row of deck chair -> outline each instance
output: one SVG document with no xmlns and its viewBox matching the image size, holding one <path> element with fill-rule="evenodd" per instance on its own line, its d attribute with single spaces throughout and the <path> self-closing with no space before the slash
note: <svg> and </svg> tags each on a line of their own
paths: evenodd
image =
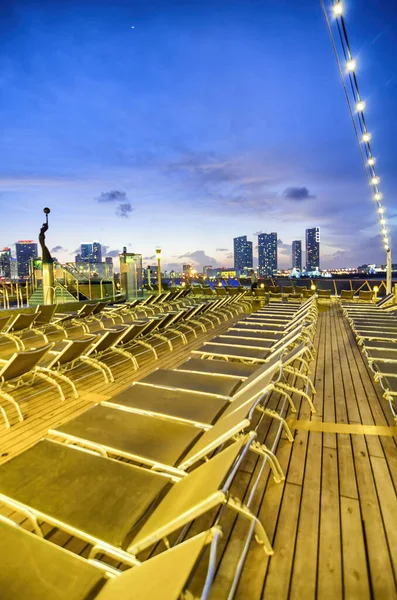
<svg viewBox="0 0 397 600">
<path fill-rule="evenodd" d="M 358 343 L 366 357 L 368 364 L 374 375 L 375 381 L 379 382 L 384 392 L 384 398 L 389 401 L 390 407 L 395 419 L 397 418 L 395 407 L 395 399 L 397 395 L 397 305 L 388 306 L 386 298 L 380 304 L 365 307 L 361 306 L 351 307 L 344 306 L 343 311 L 350 325 Z"/>
<path fill-rule="evenodd" d="M 114 558 L 126 565 L 138 565 L 137 555 L 163 539 L 167 539 L 197 517 L 219 507 L 215 523 L 219 523 L 226 509 L 233 510 L 247 519 L 249 526 L 243 557 L 254 534 L 269 555 L 273 552 L 263 526 L 250 509 L 252 495 L 245 505 L 229 493 L 234 478 L 247 453 L 252 450 L 264 460 L 253 493 L 263 472 L 265 461 L 269 459 L 275 481 L 282 481 L 283 473 L 274 454 L 258 440 L 254 414 L 276 416 L 267 406 L 268 395 L 277 388 L 289 368 L 295 376 L 296 364 L 305 365 L 311 354 L 305 336 L 303 340 L 286 341 L 284 352 L 274 351 L 260 365 L 234 360 L 211 360 L 191 358 L 174 371 L 156 371 L 107 403 L 94 407 L 68 423 L 49 432 L 49 437 L 0 467 L 0 501 L 10 508 L 29 517 L 33 529 L 40 536 L 40 522 L 56 526 L 84 540 L 91 545 L 89 559 L 99 565 L 98 559 Z M 180 585 L 172 588 L 173 595 L 155 592 L 155 562 L 165 561 L 170 586 L 174 581 L 173 564 L 180 574 L 184 553 L 194 544 L 200 545 L 210 535 L 204 531 L 199 544 L 197 536 L 119 575 L 104 585 L 103 589 L 110 597 L 131 598 L 177 598 L 189 577 L 197 557 L 189 563 L 190 568 L 182 572 Z M 301 327 L 300 319 L 305 312 L 276 310 L 274 317 L 281 331 L 295 321 L 296 327 Z M 49 564 L 57 564 L 59 549 L 18 530 L 18 535 L 24 535 L 45 550 Z M 134 591 L 135 579 L 146 572 L 154 580 L 147 584 L 154 595 L 146 596 Z M 215 562 L 214 550 L 207 578 L 200 597 L 205 599 L 210 591 Z M 17 585 L 46 585 L 46 576 L 30 580 L 23 574 Z M 229 597 L 234 596 L 243 562 L 243 558 L 236 571 Z M 315 315 L 312 308 L 307 305 L 307 325 L 311 326 Z M 273 312 L 267 311 L 256 318 L 263 318 L 264 331 Z M 284 419 L 280 418 L 281 427 L 289 431 Z M 77 576 L 75 584 L 76 593 L 81 591 Z M 73 567 L 64 566 L 64 579 L 67 583 L 67 569 Z M 111 569 L 102 566 L 101 577 Z M 123 596 L 121 592 L 127 588 L 131 595 Z M 42 573 L 35 565 L 34 573 Z"/>
<path fill-rule="evenodd" d="M 8 360 L 0 359 L 0 397 L 12 404 L 17 412 L 19 420 L 23 420 L 22 412 L 10 392 L 21 385 L 33 383 L 36 378 L 45 380 L 58 389 L 61 400 L 66 399 L 61 384 L 66 383 L 70 388 L 75 398 L 79 397 L 74 381 L 65 373 L 80 362 L 84 362 L 102 373 L 106 383 L 114 381 L 112 370 L 103 359 L 111 353 L 120 355 L 130 360 L 135 371 L 139 366 L 135 350 L 137 346 L 152 352 L 156 360 L 158 356 L 155 343 L 158 339 L 172 350 L 176 339 L 182 340 L 182 343 L 187 344 L 187 335 L 190 331 L 197 338 L 195 325 L 201 327 L 202 331 L 207 331 L 207 327 L 212 326 L 236 314 L 228 309 L 224 312 L 218 308 L 219 302 L 189 306 L 189 308 L 166 313 L 161 313 L 153 317 L 137 320 L 129 324 L 117 325 L 101 330 L 97 334 L 71 340 L 66 339 L 56 344 L 50 343 L 36 349 L 16 352 Z M 0 411 L 7 428 L 11 425 L 4 408 L 0 406 Z"/>
</svg>

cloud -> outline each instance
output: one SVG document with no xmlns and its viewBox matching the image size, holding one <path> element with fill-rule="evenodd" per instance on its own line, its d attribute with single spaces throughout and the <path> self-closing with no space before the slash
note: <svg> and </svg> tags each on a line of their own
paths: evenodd
<svg viewBox="0 0 397 600">
<path fill-rule="evenodd" d="M 114 258 L 118 257 L 121 252 L 119 249 L 117 249 L 113 250 L 107 251 L 105 256 L 109 257 L 113 257 Z"/>
<path fill-rule="evenodd" d="M 278 248 L 282 250 L 291 250 L 291 244 L 284 244 L 281 239 L 278 239 L 277 244 Z"/>
<path fill-rule="evenodd" d="M 216 252 L 228 252 L 229 250 L 230 249 L 222 248 L 218 248 L 217 247 Z"/>
<path fill-rule="evenodd" d="M 253 235 L 256 236 L 257 236 L 263 233 L 263 231 L 256 231 L 258 232 L 254 232 Z"/>
<path fill-rule="evenodd" d="M 113 190 L 106 192 L 102 192 L 98 198 L 97 197 L 98 202 L 102 203 L 115 202 L 122 202 L 127 200 L 127 196 L 126 192 L 118 190 Z"/>
<path fill-rule="evenodd" d="M 150 255 L 152 256 L 147 256 L 143 257 L 143 260 L 146 261 L 151 261 L 155 259 L 157 257 L 154 255 Z"/>
<path fill-rule="evenodd" d="M 122 203 L 117 206 L 116 214 L 121 217 L 128 218 L 131 212 L 132 214 L 133 210 L 132 206 L 130 202 L 124 202 L 126 203 Z"/>
<path fill-rule="evenodd" d="M 125 191 L 117 190 L 112 190 L 110 191 L 101 193 L 97 200 L 100 203 L 117 203 L 116 210 L 116 215 L 123 218 L 128 218 L 133 211 L 133 207 L 129 201 L 127 195 Z"/>
<path fill-rule="evenodd" d="M 57 245 L 59 246 L 56 246 L 51 249 L 51 253 L 66 252 L 68 252 L 68 250 L 63 248 L 64 247 Z"/>
<path fill-rule="evenodd" d="M 197 250 L 193 252 L 188 252 L 178 257 L 180 259 L 184 261 L 192 263 L 195 268 L 197 267 L 201 269 L 207 265 L 211 265 L 214 267 L 220 266 L 215 258 L 210 256 L 206 254 L 204 250 Z"/>
<path fill-rule="evenodd" d="M 301 201 L 314 198 L 317 196 L 310 194 L 310 193 L 307 187 L 287 187 L 283 193 L 284 197 L 288 199 Z"/>
</svg>

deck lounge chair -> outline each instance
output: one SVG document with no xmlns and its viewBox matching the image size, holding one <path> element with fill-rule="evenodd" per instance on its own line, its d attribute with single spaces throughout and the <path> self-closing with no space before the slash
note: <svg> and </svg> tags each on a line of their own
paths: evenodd
<svg viewBox="0 0 397 600">
<path fill-rule="evenodd" d="M 331 290 L 324 290 L 318 289 L 317 292 L 317 297 L 320 299 L 330 299 L 331 297 Z"/>
<path fill-rule="evenodd" d="M 362 302 L 371 303 L 373 302 L 374 294 L 375 293 L 371 290 L 372 291 L 367 291 L 361 290 L 360 292 L 359 290 L 358 302 Z"/>
<path fill-rule="evenodd" d="M 210 549 L 209 572 L 214 568 L 214 556 L 221 534 L 220 527 L 215 527 L 196 536 L 124 572 L 118 571 L 98 561 L 89 561 L 23 529 L 4 517 L 0 516 L 0 558 L 2 566 L 0 573 L 0 587 L 3 600 L 88 600 L 152 600 L 157 597 L 166 600 L 179 600 L 183 591 L 189 586 L 189 581 L 207 545 Z M 212 579 L 210 574 L 208 587 L 210 590 Z M 107 577 L 108 573 L 112 574 L 111 579 Z M 206 594 L 200 598 L 208 598 Z"/>
<path fill-rule="evenodd" d="M 41 376 L 49 380 L 54 379 L 59 379 L 67 383 L 72 389 L 75 398 L 79 397 L 75 384 L 65 373 L 68 369 L 72 369 L 80 360 L 83 360 L 83 355 L 89 347 L 99 339 L 99 335 L 89 335 L 81 339 L 65 340 L 61 348 L 50 350 L 47 359 L 41 362 L 37 369 Z M 64 400 L 64 395 L 60 387 L 61 399 Z M 90 360 L 90 365 L 95 366 Z"/>
<path fill-rule="evenodd" d="M 89 333 L 89 328 L 84 321 L 84 319 L 90 316 L 98 305 L 98 302 L 93 304 L 84 304 L 79 310 L 71 312 L 61 313 L 55 313 L 55 320 L 58 318 L 65 323 L 68 322 L 72 323 L 73 325 L 77 325 L 82 327 L 85 333 Z"/>
<path fill-rule="evenodd" d="M 240 387 L 233 396 L 224 394 L 217 395 L 183 389 L 159 388 L 152 387 L 135 382 L 126 390 L 109 400 L 102 404 L 140 414 L 161 416 L 176 421 L 196 424 L 200 427 L 213 424 L 231 403 L 235 409 L 259 396 L 264 397 L 273 389 L 273 381 L 279 377 L 281 364 L 279 357 L 276 358 L 256 371 L 253 377 L 246 380 Z M 226 389 L 234 389 L 235 383 L 227 383 Z M 211 383 L 207 381 L 207 389 L 211 390 Z"/>
<path fill-rule="evenodd" d="M 8 507 L 28 514 L 35 530 L 40 532 L 39 521 L 55 526 L 93 545 L 89 558 L 101 555 L 109 556 L 134 565 L 136 555 L 216 507 L 229 507 L 255 524 L 255 533 L 267 553 L 273 554 L 272 548 L 262 525 L 249 509 L 229 495 L 230 486 L 255 437 L 255 433 L 250 433 L 228 447 L 183 478 L 172 477 L 125 463 L 109 459 L 65 445 L 43 440 L 0 467 L 0 501 Z M 21 477 L 25 483 L 21 487 Z"/>
<path fill-rule="evenodd" d="M 49 431 L 50 435 L 69 444 L 76 444 L 112 457 L 123 458 L 145 465 L 158 471 L 163 471 L 181 477 L 186 470 L 196 467 L 203 460 L 209 457 L 217 448 L 235 440 L 237 435 L 251 428 L 251 416 L 260 399 L 255 397 L 236 409 L 231 404 L 213 426 L 209 424 L 200 428 L 195 424 L 181 423 L 158 417 L 130 413 L 106 406 L 97 405 L 64 425 Z M 281 468 L 275 456 L 269 454 L 266 448 L 255 444 L 256 453 L 269 458 L 275 481 L 280 482 Z"/>
<path fill-rule="evenodd" d="M 224 377 L 231 377 L 240 380 L 246 379 L 257 369 L 257 365 L 250 365 L 236 362 L 216 361 L 209 361 L 198 358 L 189 358 L 189 359 L 176 368 L 176 370 L 185 372 L 196 373 L 206 373 L 220 375 Z"/>
<path fill-rule="evenodd" d="M 18 415 L 19 421 L 23 421 L 23 415 L 17 402 L 9 392 L 24 385 L 33 383 L 35 378 L 40 378 L 45 379 L 57 388 L 61 395 L 62 401 L 64 397 L 62 390 L 54 378 L 50 376 L 44 376 L 37 365 L 55 344 L 50 343 L 40 348 L 16 352 L 7 360 L 0 359 L 0 397 L 13 405 Z M 7 414 L 4 408 L 0 406 L 0 413 L 4 420 L 6 427 L 9 428 L 10 424 Z"/>
<path fill-rule="evenodd" d="M 354 290 L 341 290 L 340 297 L 339 295 L 339 299 L 342 303 L 345 302 L 353 302 L 354 300 L 354 294 L 355 294 Z"/>
<path fill-rule="evenodd" d="M 6 333 L 8 337 L 14 341 L 19 350 L 25 350 L 25 345 L 23 339 L 18 335 L 28 331 L 32 331 L 37 335 L 41 336 L 46 344 L 49 342 L 44 332 L 34 327 L 38 315 L 35 313 L 19 313 L 8 324 L 2 334 Z"/>
</svg>

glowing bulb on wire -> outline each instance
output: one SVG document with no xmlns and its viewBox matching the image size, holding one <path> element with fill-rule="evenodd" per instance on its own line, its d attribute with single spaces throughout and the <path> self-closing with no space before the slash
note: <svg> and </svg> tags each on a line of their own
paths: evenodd
<svg viewBox="0 0 397 600">
<path fill-rule="evenodd" d="M 368 143 L 371 139 L 371 134 L 367 132 L 365 132 L 362 137 L 362 141 L 365 143 Z"/>
<path fill-rule="evenodd" d="M 343 5 L 342 3 L 338 1 L 337 3 L 333 5 L 333 11 L 335 16 L 341 16 L 343 13 Z"/>
<path fill-rule="evenodd" d="M 358 112 L 363 112 L 365 108 L 366 105 L 364 101 L 360 101 L 356 104 L 356 108 Z"/>
<path fill-rule="evenodd" d="M 368 162 L 367 160 L 369 166 L 374 166 L 376 161 L 375 162 L 375 158 L 371 156 L 368 160 Z"/>
<path fill-rule="evenodd" d="M 382 207 L 381 206 L 378 210 L 379 214 L 384 214 L 384 208 Z"/>
<path fill-rule="evenodd" d="M 356 68 L 356 61 L 353 59 L 349 59 L 346 64 L 346 69 L 347 67 L 348 72 L 354 72 L 354 71 Z"/>
<path fill-rule="evenodd" d="M 379 201 L 382 199 L 382 194 L 381 194 L 378 192 L 374 194 L 374 200 Z"/>
<path fill-rule="evenodd" d="M 380 222 L 383 226 L 386 222 L 387 221 L 383 218 L 382 219 L 381 217 Z"/>
<path fill-rule="evenodd" d="M 378 176 L 374 176 L 371 180 L 372 184 L 374 185 L 378 185 L 380 182 L 380 178 Z"/>
</svg>

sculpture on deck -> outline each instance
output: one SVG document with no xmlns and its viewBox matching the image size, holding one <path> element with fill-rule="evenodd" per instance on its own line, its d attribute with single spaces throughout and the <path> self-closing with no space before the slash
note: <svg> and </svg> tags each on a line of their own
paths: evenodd
<svg viewBox="0 0 397 600">
<path fill-rule="evenodd" d="M 49 227 L 48 220 L 48 215 L 50 212 L 50 208 L 44 208 L 43 211 L 46 216 L 46 222 L 42 226 L 40 230 L 39 238 L 39 242 L 41 246 L 42 252 L 42 264 L 52 264 L 53 260 L 49 251 L 45 243 L 45 234 Z"/>
</svg>

